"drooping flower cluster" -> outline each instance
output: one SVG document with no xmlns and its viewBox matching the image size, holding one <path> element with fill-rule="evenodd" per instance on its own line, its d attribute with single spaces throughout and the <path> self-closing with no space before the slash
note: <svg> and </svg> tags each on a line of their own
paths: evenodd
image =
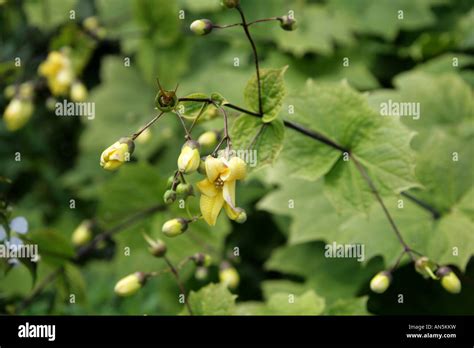
<svg viewBox="0 0 474 348">
<path fill-rule="evenodd" d="M 38 69 L 38 73 L 42 76 L 46 78 L 48 86 L 53 96 L 65 96 L 69 95 L 72 101 L 77 102 L 84 101 L 87 97 L 87 88 L 80 82 L 76 78 L 72 62 L 68 54 L 66 49 L 59 51 L 51 51 L 45 61 L 41 63 Z"/>
</svg>

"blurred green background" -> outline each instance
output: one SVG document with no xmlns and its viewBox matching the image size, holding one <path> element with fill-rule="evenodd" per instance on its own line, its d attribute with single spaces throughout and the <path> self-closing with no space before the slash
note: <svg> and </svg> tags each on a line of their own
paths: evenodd
<svg viewBox="0 0 474 348">
<path fill-rule="evenodd" d="M 12 183 L 0 182 L 1 199 L 10 204 L 13 216 L 25 216 L 29 224 L 29 235 L 51 252 L 74 253 L 69 237 L 81 220 L 95 218 L 103 230 L 109 228 L 127 216 L 161 202 L 166 179 L 174 170 L 184 134 L 175 118 L 165 117 L 152 128 L 150 141 L 138 145 L 131 162 L 115 173 L 105 172 L 99 165 L 100 153 L 119 138 L 134 132 L 153 117 L 157 75 L 168 90 L 179 84 L 178 95 L 219 92 L 235 105 L 244 105 L 243 88 L 255 69 L 249 44 L 240 28 L 217 30 L 204 37 L 193 36 L 188 27 L 194 19 L 208 18 L 218 25 L 239 22 L 238 12 L 222 9 L 217 0 L 72 0 L 0 1 L 0 90 L 11 84 L 38 79 L 37 68 L 51 50 L 70 46 L 76 71 L 89 90 L 88 101 L 95 102 L 96 116 L 93 121 L 82 117 L 57 117 L 46 107 L 47 89 L 36 92 L 34 116 L 22 130 L 10 133 L 0 124 L 0 174 Z M 470 0 L 327 0 L 241 0 L 248 20 L 279 16 L 293 10 L 299 26 L 295 32 L 285 32 L 274 22 L 251 26 L 263 68 L 290 66 L 284 78 L 289 90 L 299 90 L 308 78 L 321 82 L 346 80 L 355 88 L 376 97 L 387 90 L 405 93 L 405 85 L 394 83 L 406 74 L 425 72 L 427 77 L 412 89 L 417 92 L 431 86 L 440 95 L 451 88 L 438 81 L 436 76 L 447 71 L 453 57 L 459 58 L 459 66 L 452 75 L 457 87 L 473 92 L 474 11 Z M 321 258 L 322 242 L 313 240 L 293 245 L 288 241 L 292 219 L 300 219 L 309 225 L 312 219 L 324 219 L 324 213 L 312 208 L 312 199 L 299 217 L 277 212 L 266 204 L 258 203 L 283 186 L 294 193 L 302 184 L 281 174 L 277 166 L 256 172 L 238 188 L 238 201 L 247 211 L 249 219 L 244 225 L 233 224 L 221 216 L 217 226 L 210 228 L 201 223 L 192 226 L 191 232 L 167 242 L 171 259 L 177 261 L 204 248 L 216 260 L 205 280 L 196 280 L 192 266 L 185 267 L 182 275 L 188 289 L 195 290 L 217 280 L 219 260 L 231 259 L 242 279 L 236 291 L 239 313 L 251 313 L 260 301 L 278 302 L 274 294 L 289 293 L 302 294 L 314 289 L 317 299 L 308 299 L 315 308 L 314 314 L 449 314 L 474 313 L 474 261 L 467 265 L 463 282 L 465 289 L 458 297 L 445 293 L 436 282 L 424 280 L 408 264 L 396 271 L 393 285 L 385 295 L 372 295 L 367 287 L 371 276 L 383 267 L 383 257 L 377 256 L 362 265 L 353 260 L 325 260 Z M 177 298 L 178 289 L 170 274 L 154 279 L 135 296 L 123 300 L 112 293 L 116 281 L 131 272 L 158 270 L 165 267 L 164 262 L 149 255 L 141 232 L 160 238 L 162 222 L 180 213 L 179 207 L 172 211 L 161 212 L 120 233 L 92 258 L 80 265 L 68 263 L 65 274 L 42 292 L 22 313 L 35 314 L 177 314 L 183 309 Z M 32 278 L 27 268 L 20 264 L 0 276 L 0 311 L 5 312 L 17 305 L 31 292 Z M 65 261 L 45 254 L 38 266 L 38 281 Z M 85 33 L 82 23 L 89 16 L 96 16 L 105 34 L 101 39 Z M 201 124 L 198 132 L 219 127 L 219 122 Z M 436 109 L 437 95 L 426 95 L 427 103 Z M 0 110 L 4 110 L 8 102 L 2 94 L 0 98 Z M 397 304 L 396 295 L 403 292 L 405 304 Z M 405 20 L 396 19 L 398 9 L 404 9 Z M 235 246 L 240 248 L 240 257 L 230 257 Z M 21 57 L 22 67 L 14 67 L 14 57 Z M 68 303 L 70 293 L 76 294 L 76 304 Z M 344 56 L 350 58 L 350 67 L 343 67 Z M 21 153 L 21 161 L 14 161 L 16 151 Z M 70 199 L 75 199 L 75 209 L 70 209 Z M 75 19 L 69 19 L 70 10 L 75 10 Z M 130 256 L 123 255 L 126 247 L 130 248 Z M 285 312 L 277 306 L 273 314 Z M 123 66 L 128 57 L 131 66 Z M 316 188 L 312 195 L 322 195 Z M 315 304 L 325 302 L 324 308 Z"/>
</svg>

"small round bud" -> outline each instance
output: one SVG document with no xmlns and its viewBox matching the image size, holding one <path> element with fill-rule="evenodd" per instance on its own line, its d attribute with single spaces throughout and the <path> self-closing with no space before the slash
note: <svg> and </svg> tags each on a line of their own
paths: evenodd
<svg viewBox="0 0 474 348">
<path fill-rule="evenodd" d="M 212 30 L 213 26 L 212 22 L 208 19 L 202 19 L 198 20 L 194 20 L 190 26 L 190 30 L 194 33 L 201 36 L 209 34 Z"/>
<path fill-rule="evenodd" d="M 163 257 L 166 253 L 167 249 L 166 245 L 162 240 L 158 239 L 149 249 L 150 252 L 153 256 L 158 257 Z"/>
<path fill-rule="evenodd" d="M 77 102 L 82 102 L 86 100 L 88 93 L 87 89 L 83 83 L 79 82 L 74 82 L 71 87 L 70 96 L 72 101 Z"/>
<path fill-rule="evenodd" d="M 292 17 L 286 15 L 279 18 L 281 28 L 287 31 L 292 31 L 296 29 L 297 28 L 297 24 L 295 19 Z"/>
<path fill-rule="evenodd" d="M 198 169 L 197 168 L 198 173 L 203 174 L 201 175 L 206 175 L 206 168 L 205 161 L 202 159 L 200 159 L 200 161 Z"/>
<path fill-rule="evenodd" d="M 5 98 L 9 99 L 13 98 L 16 92 L 16 87 L 13 85 L 8 85 L 4 90 L 4 94 Z"/>
<path fill-rule="evenodd" d="M 166 236 L 171 237 L 175 237 L 185 232 L 188 226 L 188 222 L 185 219 L 181 218 L 177 218 L 169 220 L 168 221 L 164 223 L 162 227 L 162 231 Z"/>
<path fill-rule="evenodd" d="M 175 176 L 173 175 L 174 176 L 170 176 L 167 180 L 167 186 L 168 188 L 172 188 L 173 183 L 174 183 Z"/>
<path fill-rule="evenodd" d="M 380 294 L 386 291 L 389 286 L 391 282 L 392 278 L 391 274 L 387 271 L 382 271 L 373 277 L 370 283 L 370 287 L 373 292 Z"/>
<path fill-rule="evenodd" d="M 195 263 L 198 266 L 209 267 L 212 263 L 212 258 L 210 255 L 202 253 L 195 253 L 191 258 Z"/>
<path fill-rule="evenodd" d="M 241 224 L 245 223 L 247 219 L 247 215 L 245 210 L 243 208 L 237 207 L 235 210 L 235 211 L 237 214 L 237 216 L 234 221 L 240 224 Z"/>
<path fill-rule="evenodd" d="M 207 131 L 200 135 L 198 139 L 198 142 L 202 148 L 211 148 L 216 146 L 219 139 L 217 132 L 213 131 Z"/>
<path fill-rule="evenodd" d="M 19 85 L 18 94 L 22 99 L 29 99 L 33 98 L 34 94 L 34 88 L 32 83 L 30 82 L 25 82 Z"/>
<path fill-rule="evenodd" d="M 125 297 L 126 296 L 130 296 L 136 293 L 145 283 L 147 279 L 147 275 L 142 272 L 136 272 L 125 277 L 120 280 L 117 283 L 114 289 L 114 291 L 117 295 Z"/>
<path fill-rule="evenodd" d="M 221 6 L 225 7 L 230 9 L 235 8 L 240 5 L 240 0 L 221 0 Z"/>
<path fill-rule="evenodd" d="M 21 129 L 29 120 L 34 110 L 33 103 L 29 100 L 25 100 L 18 98 L 11 99 L 4 112 L 3 117 L 7 130 L 12 132 Z"/>
<path fill-rule="evenodd" d="M 170 204 L 174 203 L 177 197 L 177 195 L 175 191 L 171 190 L 167 190 L 164 194 L 163 199 L 166 204 Z"/>
<path fill-rule="evenodd" d="M 209 273 L 208 268 L 204 267 L 197 267 L 195 271 L 195 278 L 199 280 L 205 280 L 208 276 Z"/>
<path fill-rule="evenodd" d="M 456 274 L 448 267 L 444 266 L 439 268 L 436 272 L 437 276 L 441 278 L 441 284 L 445 290 L 453 294 L 457 294 L 461 292 L 462 286 L 460 281 Z"/>
<path fill-rule="evenodd" d="M 177 162 L 178 168 L 182 173 L 189 174 L 197 170 L 199 166 L 200 162 L 199 143 L 193 140 L 188 140 L 182 147 L 181 152 L 178 158 Z"/>
<path fill-rule="evenodd" d="M 149 142 L 151 140 L 152 136 L 152 132 L 150 128 L 146 128 L 145 130 L 141 132 L 141 134 L 137 137 L 135 141 L 140 144 L 145 144 Z"/>
<path fill-rule="evenodd" d="M 99 22 L 97 17 L 95 16 L 92 16 L 85 18 L 83 22 L 83 25 L 86 30 L 93 32 L 99 28 Z"/>
<path fill-rule="evenodd" d="M 91 221 L 87 220 L 85 220 L 75 229 L 72 235 L 72 241 L 74 245 L 79 247 L 84 245 L 88 243 L 92 238 L 92 233 L 91 229 L 92 225 Z"/>
<path fill-rule="evenodd" d="M 187 184 L 181 183 L 177 185 L 176 190 L 177 195 L 181 197 L 185 198 L 189 196 L 193 196 L 194 194 L 194 190 L 192 185 L 191 184 Z"/>
<path fill-rule="evenodd" d="M 240 277 L 236 269 L 226 262 L 224 262 L 221 266 L 219 273 L 219 279 L 221 283 L 222 283 L 230 289 L 236 289 L 239 284 L 240 280 Z"/>
</svg>

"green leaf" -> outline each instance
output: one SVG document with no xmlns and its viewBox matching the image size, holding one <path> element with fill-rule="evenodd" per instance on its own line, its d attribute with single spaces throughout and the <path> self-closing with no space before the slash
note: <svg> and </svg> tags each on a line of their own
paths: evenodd
<svg viewBox="0 0 474 348">
<path fill-rule="evenodd" d="M 331 10 L 335 11 L 351 25 L 357 32 L 382 36 L 385 40 L 394 40 L 399 30 L 415 30 L 423 28 L 434 23 L 436 18 L 430 8 L 434 4 L 440 2 L 437 0 L 423 0 L 414 2 L 410 0 L 380 0 L 378 1 L 364 0 L 348 2 L 343 0 L 330 0 L 329 7 Z M 399 18 L 399 10 L 403 11 L 403 18 Z"/>
<path fill-rule="evenodd" d="M 318 315 L 323 312 L 325 305 L 324 298 L 319 297 L 314 291 L 310 290 L 297 297 L 296 295 L 287 293 L 277 293 L 272 295 L 267 302 L 267 310 L 269 315 Z"/>
<path fill-rule="evenodd" d="M 276 118 L 281 108 L 283 99 L 285 95 L 284 75 L 288 67 L 288 66 L 278 69 L 260 69 L 261 98 L 262 100 L 263 122 L 268 123 Z M 258 113 L 259 111 L 258 87 L 256 74 L 248 82 L 245 88 L 244 93 L 245 102 L 251 110 Z"/>
<path fill-rule="evenodd" d="M 68 260 L 74 257 L 75 253 L 72 244 L 64 235 L 52 230 L 43 230 L 29 233 L 23 238 L 31 244 L 37 244 L 41 259 L 48 263 L 55 265 L 63 265 Z"/>
<path fill-rule="evenodd" d="M 324 314 L 331 315 L 341 315 L 345 316 L 352 315 L 368 315 L 369 313 L 367 310 L 367 304 L 368 296 L 363 297 L 350 299 L 342 299 L 337 301 L 325 310 Z"/>
<path fill-rule="evenodd" d="M 338 84 L 316 85 L 309 82 L 305 88 L 292 94 L 286 99 L 286 103 L 293 108 L 294 113 L 284 113 L 286 117 L 310 130 L 317 132 L 335 143 L 351 152 L 351 156 L 357 159 L 365 169 L 382 195 L 398 193 L 411 187 L 419 186 L 414 177 L 414 154 L 410 147 L 410 141 L 414 134 L 402 125 L 398 119 L 384 118 L 371 109 L 364 97 L 344 83 Z M 367 211 L 372 203 L 374 198 L 369 186 L 362 176 L 349 156 L 340 157 L 335 151 L 324 150 L 329 146 L 312 139 L 314 143 L 310 148 L 315 156 L 305 147 L 300 147 L 301 141 L 295 143 L 289 151 L 291 155 L 285 157 L 293 168 L 297 167 L 295 158 L 300 159 L 302 166 L 309 165 L 314 167 L 314 161 L 321 161 L 321 168 L 312 173 L 305 169 L 296 172 L 298 176 L 315 180 L 325 173 L 326 194 L 338 210 L 356 210 Z"/>
<path fill-rule="evenodd" d="M 49 30 L 63 23 L 70 21 L 70 11 L 75 9 L 77 0 L 52 1 L 50 0 L 30 0 L 25 2 L 24 8 L 28 19 L 28 23 L 44 30 Z"/>
<path fill-rule="evenodd" d="M 65 295 L 65 299 L 69 302 L 71 294 L 75 296 L 75 303 L 81 303 L 85 301 L 86 297 L 86 290 L 87 290 L 85 281 L 79 268 L 70 263 L 64 265 L 64 270 L 61 274 L 61 280 L 66 290 Z"/>
<path fill-rule="evenodd" d="M 210 284 L 197 291 L 191 291 L 188 299 L 194 315 L 233 315 L 236 309 L 235 304 L 236 295 L 231 294 L 225 285 L 221 284 Z M 187 313 L 184 309 L 182 313 Z"/>
<path fill-rule="evenodd" d="M 230 133 L 232 138 L 234 149 L 239 150 L 251 149 L 256 155 L 256 169 L 265 165 L 269 165 L 273 164 L 282 149 L 285 130 L 282 121 L 276 119 L 269 123 L 262 123 L 258 117 L 243 114 L 234 121 Z"/>
<path fill-rule="evenodd" d="M 310 4 L 303 2 L 299 2 L 291 3 L 287 1 L 280 6 L 281 15 L 293 10 L 297 25 L 296 31 L 285 31 L 281 29 L 279 25 L 274 25 L 269 30 L 265 28 L 265 34 L 269 32 L 273 35 L 278 46 L 281 50 L 290 52 L 296 56 L 301 57 L 307 52 L 311 52 L 328 56 L 332 54 L 336 45 L 349 45 L 353 44 L 354 40 L 352 33 L 352 24 L 345 20 L 344 16 L 340 16 L 340 11 L 332 11 L 326 6 L 318 4 Z"/>
<path fill-rule="evenodd" d="M 197 116 L 205 104 L 204 102 L 196 101 L 182 101 L 178 103 L 177 108 L 181 113 L 183 115 L 187 117 L 193 118 Z M 209 98 L 206 94 L 202 93 L 193 93 L 183 97 L 183 98 L 204 99 L 209 99 Z"/>
<path fill-rule="evenodd" d="M 347 299 L 355 296 L 363 285 L 367 283 L 373 275 L 381 266 L 379 262 L 370 262 L 365 268 L 361 267 L 360 263 L 353 259 L 341 258 L 327 258 L 324 254 L 324 244 L 311 242 L 292 246 L 287 246 L 276 249 L 269 260 L 264 264 L 266 269 L 280 272 L 286 274 L 298 275 L 304 277 L 305 281 L 305 285 L 308 290 L 312 289 L 320 296 L 324 297 L 328 306 L 338 299 Z"/>
</svg>

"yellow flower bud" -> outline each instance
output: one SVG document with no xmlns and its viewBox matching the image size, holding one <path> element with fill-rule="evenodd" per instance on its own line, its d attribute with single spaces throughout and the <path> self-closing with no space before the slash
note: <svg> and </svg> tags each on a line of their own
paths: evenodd
<svg viewBox="0 0 474 348">
<path fill-rule="evenodd" d="M 130 296 L 136 293 L 144 284 L 147 278 L 146 274 L 140 272 L 136 272 L 125 277 L 118 281 L 115 286 L 114 291 L 117 295 L 125 297 Z"/>
<path fill-rule="evenodd" d="M 190 26 L 191 31 L 198 35 L 205 35 L 209 34 L 212 30 L 213 29 L 213 25 L 211 21 L 207 19 L 202 19 L 198 20 L 194 20 Z"/>
<path fill-rule="evenodd" d="M 118 169 L 124 162 L 129 161 L 134 149 L 134 145 L 133 141 L 129 138 L 122 138 L 102 152 L 100 160 L 100 164 L 104 169 L 113 171 Z"/>
<path fill-rule="evenodd" d="M 193 172 L 198 169 L 200 162 L 199 145 L 196 141 L 188 140 L 183 146 L 177 162 L 178 168 L 182 173 L 188 174 Z"/>
<path fill-rule="evenodd" d="M 461 292 L 462 287 L 461 283 L 459 279 L 456 275 L 449 267 L 443 266 L 437 271 L 437 275 L 441 278 L 441 284 L 445 290 L 453 294 L 457 294 Z"/>
<path fill-rule="evenodd" d="M 87 89 L 83 83 L 79 82 L 74 82 L 71 87 L 70 96 L 72 101 L 77 102 L 81 102 L 85 101 L 88 95 L 88 93 Z"/>
<path fill-rule="evenodd" d="M 75 246 L 82 246 L 88 243 L 92 238 L 91 223 L 90 221 L 86 220 L 81 223 L 74 231 L 72 235 L 72 241 Z"/>
<path fill-rule="evenodd" d="M 165 222 L 162 227 L 162 231 L 166 236 L 171 237 L 175 237 L 185 232 L 188 226 L 188 222 L 185 219 L 181 218 L 174 218 L 176 219 L 172 219 Z"/>
<path fill-rule="evenodd" d="M 15 131 L 23 127 L 29 120 L 33 112 L 33 103 L 29 100 L 22 100 L 18 98 L 13 98 L 9 103 L 4 112 L 3 116 L 6 127 L 9 131 Z"/>
<path fill-rule="evenodd" d="M 216 146 L 219 139 L 218 138 L 218 134 L 214 131 L 207 131 L 200 135 L 198 139 L 198 143 L 199 143 L 201 147 L 207 148 L 211 148 Z"/>
<path fill-rule="evenodd" d="M 146 128 L 136 139 L 136 142 L 140 144 L 144 144 L 148 143 L 151 139 L 152 135 L 152 132 L 150 128 Z"/>
<path fill-rule="evenodd" d="M 240 280 L 240 276 L 235 268 L 227 264 L 226 264 L 220 269 L 219 276 L 220 282 L 222 283 L 230 289 L 236 289 L 239 284 Z"/>
<path fill-rule="evenodd" d="M 84 19 L 83 24 L 84 28 L 92 32 L 99 28 L 99 23 L 98 18 L 94 16 L 91 16 Z"/>
<path fill-rule="evenodd" d="M 381 294 L 382 293 L 386 291 L 389 286 L 391 282 L 391 278 L 392 278 L 390 273 L 386 271 L 382 271 L 373 277 L 370 283 L 370 287 L 373 292 Z"/>
</svg>

